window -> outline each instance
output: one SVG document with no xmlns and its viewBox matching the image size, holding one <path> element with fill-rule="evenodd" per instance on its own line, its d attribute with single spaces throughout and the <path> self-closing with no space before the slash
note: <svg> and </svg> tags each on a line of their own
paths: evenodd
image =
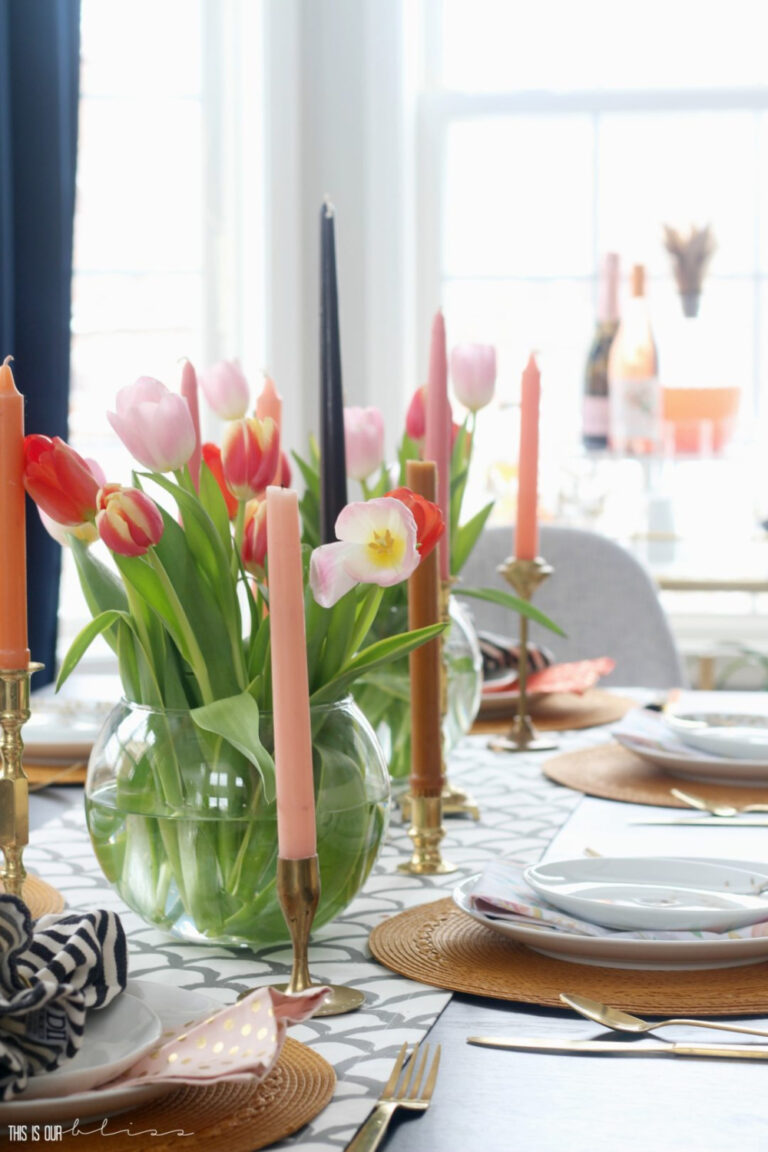
<svg viewBox="0 0 768 1152">
<path fill-rule="evenodd" d="M 171 387 L 178 387 L 181 357 L 188 357 L 199 369 L 219 358 L 239 355 L 248 371 L 259 366 L 261 342 L 261 193 L 260 189 L 261 105 L 259 89 L 260 5 L 220 5 L 209 0 L 81 0 L 81 83 L 73 287 L 70 441 L 79 452 L 98 461 L 111 481 L 128 482 L 132 462 L 105 417 L 118 390 L 141 375 L 154 375 Z M 60 602 L 60 650 L 88 618 L 73 563 L 65 556 Z"/>
<path fill-rule="evenodd" d="M 741 386 L 740 462 L 768 426 L 768 350 L 762 337 L 768 317 L 768 88 L 759 48 L 765 12 L 758 0 L 738 0 L 725 10 L 683 0 L 671 5 L 652 0 L 629 19 L 626 7 L 598 0 L 521 5 L 499 0 L 433 0 L 426 9 L 427 70 L 420 96 L 423 153 L 421 243 L 424 313 L 430 297 L 444 300 L 450 343 L 475 339 L 496 343 L 499 354 L 499 420 L 481 420 L 477 455 L 514 460 L 517 421 L 514 409 L 521 371 L 531 347 L 540 351 L 544 382 L 542 421 L 542 498 L 547 512 L 557 515 L 563 498 L 563 467 L 579 455 L 581 394 L 584 362 L 593 326 L 598 265 L 604 251 L 620 251 L 625 277 L 634 261 L 647 265 L 651 313 L 664 377 L 664 348 L 681 314 L 661 225 L 711 224 L 718 246 L 705 284 L 704 301 L 723 333 L 725 383 Z M 752 498 L 738 528 L 752 532 L 756 524 Z"/>
</svg>

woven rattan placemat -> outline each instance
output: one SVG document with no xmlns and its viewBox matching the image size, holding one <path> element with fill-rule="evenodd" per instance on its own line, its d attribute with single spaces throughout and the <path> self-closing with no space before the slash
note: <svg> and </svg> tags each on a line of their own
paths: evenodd
<svg viewBox="0 0 768 1152">
<path fill-rule="evenodd" d="M 592 796 L 646 805 L 677 807 L 690 811 L 690 807 L 670 794 L 670 790 L 675 787 L 694 794 L 708 802 L 740 805 L 754 803 L 768 803 L 768 787 L 730 786 L 701 781 L 689 781 L 672 776 L 663 769 L 645 761 L 617 743 L 612 743 L 595 748 L 579 750 L 555 756 L 542 763 L 542 771 L 551 780 Z"/>
<path fill-rule="evenodd" d="M 385 966 L 406 977 L 450 991 L 561 1008 L 560 992 L 582 995 L 631 1012 L 683 1015 L 732 1015 L 768 1012 L 768 962 L 742 967 L 688 971 L 618 969 L 571 963 L 546 957 L 504 938 L 465 914 L 448 898 L 407 910 L 376 926 L 368 940 L 374 957 Z"/>
<path fill-rule="evenodd" d="M 63 911 L 66 902 L 62 894 L 54 888 L 35 875 L 28 874 L 24 882 L 23 891 L 23 899 L 29 909 L 31 917 L 35 919 L 45 914 Z M 0 881 L 0 893 L 4 892 L 2 881 Z"/>
<path fill-rule="evenodd" d="M 323 1058 L 295 1040 L 287 1038 L 278 1063 L 264 1082 L 257 1086 L 228 1081 L 204 1087 L 184 1086 L 141 1107 L 121 1113 L 104 1121 L 94 1119 L 79 1121 L 77 1132 L 72 1132 L 72 1121 L 62 1121 L 63 1136 L 55 1142 L 55 1148 L 125 1152 L 185 1150 L 189 1152 L 252 1152 L 278 1142 L 300 1129 L 324 1109 L 332 1097 L 336 1081 L 333 1069 Z M 0 1136 L 0 1148 L 13 1147 L 6 1134 Z"/>
<path fill-rule="evenodd" d="M 600 726 L 618 721 L 632 708 L 637 706 L 636 701 L 599 689 L 590 689 L 582 695 L 563 693 L 553 693 L 534 698 L 531 702 L 530 713 L 536 727 L 542 730 L 562 731 Z M 472 731 L 480 733 L 503 732 L 507 730 L 516 711 L 516 705 L 513 701 L 507 708 L 496 708 L 486 699 L 481 705 L 480 714 Z"/>
</svg>

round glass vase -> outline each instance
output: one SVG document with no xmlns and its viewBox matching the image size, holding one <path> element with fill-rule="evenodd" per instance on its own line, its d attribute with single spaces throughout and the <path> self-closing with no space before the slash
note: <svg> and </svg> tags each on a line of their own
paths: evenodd
<svg viewBox="0 0 768 1152">
<path fill-rule="evenodd" d="M 189 941 L 256 948 L 290 939 L 276 894 L 277 833 L 275 800 L 266 801 L 260 775 L 248 759 L 224 741 L 198 727 L 187 710 L 157 710 L 123 700 L 111 711 L 90 756 L 85 794 L 86 820 L 96 856 L 104 874 L 128 906 L 147 922 Z M 318 850 L 322 895 L 314 922 L 315 929 L 340 914 L 362 887 L 378 854 L 388 823 L 390 790 L 386 762 L 371 727 L 350 697 L 340 702 L 311 709 Z M 265 748 L 273 752 L 273 716 L 261 714 L 259 736 Z"/>
<path fill-rule="evenodd" d="M 354 698 L 371 723 L 384 752 L 393 781 L 405 780 L 411 772 L 411 701 L 408 656 L 360 679 L 353 688 Z M 452 595 L 449 602 L 450 625 L 444 634 L 444 657 L 447 668 L 447 711 L 443 721 L 444 750 L 446 757 L 471 727 L 479 710 L 482 686 L 482 659 L 476 633 L 468 612 Z M 407 605 L 396 605 L 383 614 L 377 624 L 378 638 L 407 631 Z"/>
</svg>

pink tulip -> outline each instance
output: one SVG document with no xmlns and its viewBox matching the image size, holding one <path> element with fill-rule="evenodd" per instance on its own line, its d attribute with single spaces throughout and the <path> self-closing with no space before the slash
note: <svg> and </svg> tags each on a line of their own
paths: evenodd
<svg viewBox="0 0 768 1152">
<path fill-rule="evenodd" d="M 267 546 L 267 535 L 266 500 L 254 499 L 248 501 L 245 508 L 244 534 L 241 554 L 244 566 L 249 573 L 257 578 L 263 577 Z"/>
<path fill-rule="evenodd" d="M 410 439 L 419 443 L 425 438 L 426 429 L 425 387 L 422 386 L 415 391 L 408 408 L 405 421 L 406 433 Z"/>
<path fill-rule="evenodd" d="M 282 400 L 275 387 L 273 380 L 267 375 L 261 392 L 257 398 L 255 414 L 260 420 L 270 416 L 274 421 L 281 429 L 282 415 Z"/>
<path fill-rule="evenodd" d="M 116 412 L 106 413 L 111 425 L 134 458 L 146 468 L 159 472 L 175 471 L 188 462 L 196 450 L 196 433 L 188 402 L 182 397 L 172 393 L 159 381 L 150 377 L 141 377 L 133 384 L 121 388 L 116 397 Z"/>
<path fill-rule="evenodd" d="M 450 360 L 451 373 L 456 397 L 466 409 L 475 412 L 487 405 L 493 399 L 496 377 L 496 351 L 494 346 L 474 343 L 459 344 L 452 349 Z"/>
<path fill-rule="evenodd" d="M 314 549 L 310 563 L 310 582 L 315 600 L 323 607 L 330 608 L 357 583 L 371 583 L 386 587 L 399 583 L 411 575 L 419 563 L 417 528 L 413 514 L 399 498 L 383 497 L 363 502 L 354 502 L 343 508 L 336 521 L 335 529 L 338 540 Z"/>
<path fill-rule="evenodd" d="M 355 480 L 364 481 L 381 466 L 384 458 L 384 417 L 378 408 L 345 407 L 344 412 L 344 420 L 347 475 Z"/>
<path fill-rule="evenodd" d="M 200 376 L 200 384 L 209 405 L 217 415 L 226 420 L 237 420 L 245 416 L 250 402 L 250 388 L 237 360 L 218 362 Z"/>
<path fill-rule="evenodd" d="M 280 456 L 279 433 L 275 423 L 270 417 L 263 420 L 252 417 L 232 421 L 225 427 L 222 445 L 222 462 L 224 477 L 231 492 L 240 500 L 247 500 L 262 495 L 275 476 Z"/>
<path fill-rule="evenodd" d="M 160 512 L 151 498 L 137 489 L 123 487 L 117 484 L 108 484 L 100 489 L 98 494 L 96 523 L 100 537 L 109 548 L 120 555 L 132 557 L 142 555 L 163 536 L 164 526 Z"/>
<path fill-rule="evenodd" d="M 201 458 L 201 436 L 197 376 L 193 366 L 189 360 L 185 360 L 183 365 L 180 391 L 183 398 L 187 401 L 195 432 L 195 449 L 189 461 L 189 466 L 191 477 L 196 489 L 199 487 L 199 478 Z"/>
</svg>

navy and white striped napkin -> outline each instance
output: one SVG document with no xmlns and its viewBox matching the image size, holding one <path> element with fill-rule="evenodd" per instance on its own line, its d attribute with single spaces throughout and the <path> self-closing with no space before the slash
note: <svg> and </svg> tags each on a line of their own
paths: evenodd
<svg viewBox="0 0 768 1152">
<path fill-rule="evenodd" d="M 118 915 L 102 910 L 86 913 L 49 914 L 33 922 L 23 901 L 4 894 L 0 898 L 0 1100 L 10 1100 L 26 1087 L 30 1076 L 53 1070 L 61 1061 L 75 1055 L 82 1043 L 87 1011 L 104 1007 L 125 989 L 127 977 L 127 943 Z"/>
</svg>

